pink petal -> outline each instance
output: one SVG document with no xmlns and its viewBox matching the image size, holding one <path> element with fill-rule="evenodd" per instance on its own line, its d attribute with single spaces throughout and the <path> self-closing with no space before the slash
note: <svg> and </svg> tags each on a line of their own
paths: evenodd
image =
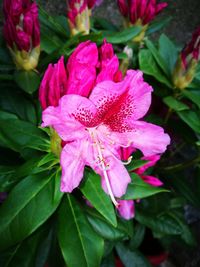
<svg viewBox="0 0 200 267">
<path fill-rule="evenodd" d="M 107 171 L 108 176 L 112 191 L 114 195 L 114 196 L 119 197 L 123 196 L 126 192 L 127 187 L 128 185 L 131 181 L 131 179 L 126 169 L 123 165 L 121 161 L 115 158 L 111 155 L 110 157 L 106 157 L 106 160 L 109 165 L 109 167 Z M 107 194 L 108 192 L 108 191 L 106 183 L 102 170 L 100 168 L 96 171 L 101 175 L 102 179 L 102 187 Z"/>
<path fill-rule="evenodd" d="M 135 150 L 135 148 L 134 148 L 130 146 L 131 147 L 124 148 L 126 147 L 120 147 L 119 151 L 120 157 L 123 161 L 127 161 L 128 159 Z"/>
<path fill-rule="evenodd" d="M 96 44 L 89 42 L 91 41 L 87 41 L 85 42 L 80 44 L 74 51 L 70 57 L 67 64 L 68 78 L 67 93 L 70 94 L 78 94 L 84 96 L 88 96 L 93 87 L 95 83 L 96 77 L 96 67 L 98 60 L 98 52 Z"/>
<path fill-rule="evenodd" d="M 43 122 L 42 127 L 51 126 L 56 130 L 61 138 L 65 141 L 72 141 L 78 139 L 87 138 L 88 133 L 85 129 L 84 124 L 89 124 L 92 120 L 95 115 L 96 110 L 92 103 L 86 98 L 76 95 L 64 95 L 60 100 L 58 107 L 51 107 L 51 106 L 44 110 L 42 114 L 42 118 Z"/>
<path fill-rule="evenodd" d="M 104 123 L 110 127 L 114 131 L 121 132 L 130 131 L 130 127 L 128 125 L 130 120 L 136 120 L 141 117 L 145 115 L 150 105 L 151 99 L 151 95 L 152 87 L 143 81 L 142 72 L 140 71 L 129 70 L 126 76 L 122 82 L 116 83 L 109 81 L 105 81 L 98 84 L 93 90 L 90 96 L 91 101 L 95 104 L 97 108 L 99 113 L 99 117 L 101 117 Z"/>
<path fill-rule="evenodd" d="M 129 134 L 129 136 L 132 142 L 132 146 L 136 148 L 141 150 L 143 152 L 144 156 L 149 156 L 162 153 L 166 150 L 167 144 L 168 146 L 170 142 L 170 138 L 168 134 L 165 134 L 163 128 L 160 127 L 150 123 L 148 123 L 141 121 L 137 121 L 133 122 L 132 126 L 134 130 Z"/>
<path fill-rule="evenodd" d="M 142 166 L 135 171 L 139 174 L 142 174 L 149 168 L 155 165 L 158 160 L 160 160 L 160 155 L 153 155 L 151 156 L 143 157 L 142 160 L 146 160 L 149 161 Z"/>
<path fill-rule="evenodd" d="M 118 202 L 119 204 L 118 211 L 121 216 L 125 219 L 127 220 L 132 219 L 135 215 L 135 210 L 134 201 L 132 200 L 119 200 Z"/>
<path fill-rule="evenodd" d="M 161 186 L 164 184 L 157 178 L 153 176 L 144 175 L 140 177 L 147 183 L 151 185 L 156 187 Z"/>
<path fill-rule="evenodd" d="M 128 14 L 128 8 L 127 1 L 125 0 L 117 0 L 117 3 L 120 11 L 123 16 L 127 16 Z"/>
<path fill-rule="evenodd" d="M 60 161 L 61 161 L 62 172 L 61 183 L 61 191 L 64 192 L 72 192 L 72 190 L 78 186 L 83 177 L 83 175 L 85 164 L 85 160 L 83 157 L 83 150 L 88 148 L 87 147 L 83 142 L 81 142 L 75 141 L 77 142 L 72 142 L 65 145 L 65 146 L 62 150 L 61 157 Z"/>
</svg>

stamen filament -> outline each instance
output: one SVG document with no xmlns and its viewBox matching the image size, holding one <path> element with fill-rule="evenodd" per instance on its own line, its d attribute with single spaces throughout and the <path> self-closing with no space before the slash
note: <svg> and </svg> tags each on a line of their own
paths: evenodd
<svg viewBox="0 0 200 267">
<path fill-rule="evenodd" d="M 100 144 L 97 137 L 95 136 L 92 137 L 95 138 L 95 144 L 96 144 L 99 156 L 100 163 L 103 171 L 103 173 L 105 180 L 108 191 L 108 192 L 113 203 L 116 207 L 116 209 L 119 205 L 119 204 L 116 200 L 113 194 L 109 180 L 107 172 L 107 166 L 105 165 L 105 161 L 103 157 L 101 149 Z"/>
</svg>

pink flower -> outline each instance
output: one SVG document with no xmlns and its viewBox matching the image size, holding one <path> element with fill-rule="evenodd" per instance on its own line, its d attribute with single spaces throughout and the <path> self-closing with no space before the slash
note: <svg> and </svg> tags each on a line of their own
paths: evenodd
<svg viewBox="0 0 200 267">
<path fill-rule="evenodd" d="M 40 52 L 40 30 L 38 16 L 38 11 L 36 3 L 29 0 L 4 0 L 3 5 L 4 13 L 5 17 L 4 28 L 3 27 L 4 36 L 15 62 L 19 68 L 25 69 L 27 70 L 35 68 L 37 65 Z"/>
<path fill-rule="evenodd" d="M 143 160 L 147 160 L 149 161 L 142 166 L 134 171 L 136 173 L 147 183 L 153 186 L 160 186 L 164 184 L 157 178 L 153 176 L 147 175 L 145 175 L 145 171 L 149 168 L 155 165 L 158 160 L 160 160 L 160 156 L 158 155 L 154 155 L 150 156 L 147 156 L 142 158 Z"/>
<path fill-rule="evenodd" d="M 52 126 L 65 143 L 61 153 L 62 178 L 61 185 L 61 191 L 66 192 L 70 192 L 79 185 L 83 177 L 84 166 L 89 166 L 97 172 L 102 178 L 102 186 L 105 192 L 109 194 L 114 204 L 118 205 L 115 197 L 120 198 L 126 191 L 127 186 L 130 181 L 129 175 L 126 169 L 123 165 L 118 155 L 118 148 L 132 146 L 141 150 L 145 156 L 148 156 L 164 152 L 170 141 L 168 135 L 164 133 L 162 128 L 157 126 L 140 120 L 145 114 L 150 106 L 152 87 L 143 81 L 142 72 L 140 71 L 129 70 L 123 81 L 115 82 L 115 78 L 116 68 L 113 69 L 112 75 L 104 76 L 100 79 L 103 66 L 102 62 L 107 60 L 102 56 L 99 63 L 96 67 L 98 71 L 96 77 L 96 81 L 88 98 L 78 94 L 69 94 L 62 96 L 57 107 L 50 106 L 44 110 L 42 116 L 43 122 L 42 127 Z M 80 52 L 80 47 L 89 47 L 93 56 L 95 48 L 98 55 L 98 51 L 96 45 L 88 42 L 79 45 L 70 58 L 68 64 L 70 77 L 70 69 L 76 68 L 76 62 L 87 62 L 87 58 L 92 58 L 90 52 L 87 54 Z M 82 76 L 82 83 L 85 85 L 90 77 L 86 76 Z M 85 64 L 89 67 L 94 68 L 91 64 Z M 102 54 L 101 48 L 99 53 Z"/>
<path fill-rule="evenodd" d="M 124 0 L 117 0 L 118 4 L 121 14 L 129 20 L 131 24 L 137 24 L 138 21 L 140 21 L 142 25 L 145 25 L 150 23 L 156 16 L 159 13 L 167 6 L 167 2 L 163 2 L 158 4 L 157 5 L 156 0 L 136 0 L 132 1 Z"/>
<path fill-rule="evenodd" d="M 119 213 L 123 218 L 127 220 L 132 219 L 135 215 L 135 210 L 134 201 L 132 200 L 119 200 L 118 203 L 119 204 L 117 209 Z"/>
<path fill-rule="evenodd" d="M 173 80 L 174 84 L 177 88 L 182 89 L 186 88 L 192 81 L 195 75 L 196 71 L 197 65 L 200 59 L 200 27 L 195 30 L 192 36 L 192 40 L 185 47 L 181 52 L 176 64 L 173 75 Z"/>
<path fill-rule="evenodd" d="M 67 0 L 67 16 L 71 32 L 72 35 L 74 35 L 78 33 L 83 32 L 84 34 L 88 34 L 90 30 L 90 20 L 91 10 L 95 4 L 96 2 L 96 0 Z"/>
<path fill-rule="evenodd" d="M 62 57 L 54 66 L 50 64 L 43 78 L 39 91 L 39 99 L 43 110 L 44 109 L 49 106 L 57 106 L 59 101 L 60 97 L 66 94 L 76 94 L 88 97 L 95 84 L 104 80 L 110 80 L 119 81 L 123 78 L 121 72 L 119 69 L 119 63 L 118 59 L 114 53 L 113 49 L 111 44 L 107 44 L 105 39 L 103 45 L 99 49 L 99 53 L 95 44 L 88 41 L 80 44 L 75 50 L 70 57 L 68 61 L 66 70 L 64 64 L 64 58 Z"/>
</svg>

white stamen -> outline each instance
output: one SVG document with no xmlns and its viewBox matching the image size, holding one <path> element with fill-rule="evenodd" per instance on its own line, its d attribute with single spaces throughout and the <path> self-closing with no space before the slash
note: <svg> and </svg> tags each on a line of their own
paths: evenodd
<svg viewBox="0 0 200 267">
<path fill-rule="evenodd" d="M 117 208 L 119 205 L 114 196 L 112 191 L 108 176 L 107 171 L 109 167 L 110 166 L 105 163 L 105 159 L 103 157 L 101 148 L 100 144 L 101 145 L 96 136 L 96 134 L 95 136 L 93 131 L 91 136 L 92 136 L 95 142 L 96 148 L 97 146 L 98 154 L 99 164 L 101 165 L 102 169 L 106 184 L 108 191 L 108 192 L 113 203 Z"/>
<path fill-rule="evenodd" d="M 122 161 L 123 165 L 127 165 L 131 163 L 132 159 L 132 156 L 130 156 L 127 161 L 123 162 Z"/>
</svg>

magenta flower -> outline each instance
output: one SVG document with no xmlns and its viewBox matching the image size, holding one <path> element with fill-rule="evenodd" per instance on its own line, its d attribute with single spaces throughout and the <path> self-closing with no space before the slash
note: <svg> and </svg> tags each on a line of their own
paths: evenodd
<svg viewBox="0 0 200 267">
<path fill-rule="evenodd" d="M 139 168 L 134 171 L 136 173 L 147 183 L 153 186 L 160 186 L 164 184 L 157 178 L 153 176 L 147 175 L 146 176 L 145 171 L 149 168 L 153 166 L 157 163 L 158 160 L 160 160 L 160 156 L 158 155 L 150 155 L 152 156 L 148 156 L 141 158 L 144 160 L 148 160 L 148 162 L 143 165 L 143 166 Z"/>
<path fill-rule="evenodd" d="M 173 80 L 174 84 L 177 88 L 182 89 L 186 88 L 191 82 L 193 79 L 195 75 L 197 65 L 200 59 L 200 27 L 192 34 L 192 39 L 189 43 L 181 52 L 180 56 L 177 61 L 176 66 L 174 70 L 173 76 Z"/>
<path fill-rule="evenodd" d="M 33 69 L 37 66 L 40 52 L 40 30 L 38 18 L 38 12 L 36 3 L 29 0 L 4 0 L 3 5 L 4 12 L 5 18 L 4 26 L 3 30 L 5 39 L 15 62 L 18 68 L 28 70 Z"/>
<path fill-rule="evenodd" d="M 72 35 L 74 35 L 81 32 L 85 34 L 88 34 L 90 30 L 90 20 L 91 10 L 95 4 L 96 2 L 96 0 L 67 0 L 67 16 L 71 32 Z"/>
<path fill-rule="evenodd" d="M 96 63 L 96 80 L 93 81 L 93 88 L 88 98 L 80 95 L 79 90 L 82 86 L 79 81 L 75 94 L 71 91 L 70 94 L 65 95 L 61 98 L 57 107 L 50 106 L 44 110 L 42 116 L 43 122 L 42 127 L 52 126 L 65 143 L 61 153 L 62 178 L 61 185 L 61 191 L 66 192 L 70 192 L 79 185 L 83 177 L 84 166 L 89 166 L 97 172 L 102 178 L 102 186 L 105 192 L 109 194 L 114 204 L 118 205 L 115 197 L 120 198 L 126 191 L 127 186 L 130 181 L 129 175 L 126 169 L 123 165 L 118 155 L 118 148 L 132 146 L 141 150 L 145 156 L 148 156 L 164 152 L 170 141 L 168 135 L 164 133 L 162 128 L 152 124 L 138 120 L 143 117 L 147 111 L 151 102 L 151 97 L 152 87 L 143 81 L 142 72 L 140 71 L 129 70 L 123 81 L 115 82 L 117 70 L 114 66 L 108 76 L 103 74 L 111 59 L 116 64 L 115 56 L 107 52 L 108 58 L 104 57 L 109 46 L 105 42 L 99 51 L 101 61 Z M 94 43 L 86 42 L 79 45 L 70 58 L 68 62 L 69 77 L 70 71 L 80 67 L 78 62 L 88 62 L 92 55 L 98 55 L 98 49 Z M 81 77 L 82 84 L 87 84 L 91 77 L 83 74 Z M 86 47 L 92 51 L 86 54 L 82 53 L 81 47 Z M 86 66 L 92 69 L 92 74 L 94 66 L 87 63 Z M 74 80 L 78 78 L 73 74 Z"/>
</svg>

